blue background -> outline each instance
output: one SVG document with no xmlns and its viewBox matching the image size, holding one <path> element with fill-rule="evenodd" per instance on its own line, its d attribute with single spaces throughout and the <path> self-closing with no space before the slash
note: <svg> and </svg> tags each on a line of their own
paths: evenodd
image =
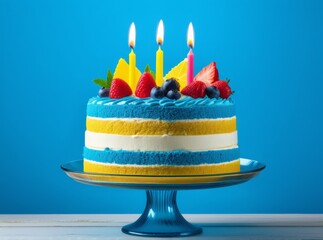
<svg viewBox="0 0 323 240">
<path fill-rule="evenodd" d="M 0 0 L 0 151 L 1 155 L 0 194 L 0 213 L 140 213 L 145 205 L 145 191 L 95 187 L 77 183 L 68 178 L 59 168 L 61 163 L 82 158 L 85 124 L 85 109 L 88 98 L 97 94 L 98 87 L 92 83 L 93 78 L 104 77 L 108 68 L 114 69 L 119 58 L 128 56 L 128 29 L 132 21 L 136 22 L 137 33 L 136 50 L 138 67 L 142 70 L 148 62 L 154 68 L 156 46 L 155 37 L 158 21 L 163 18 L 165 26 L 165 42 L 163 46 L 165 61 L 165 72 L 184 58 L 188 51 L 186 44 L 186 33 L 189 20 L 194 23 L 196 42 L 194 51 L 196 72 L 213 60 L 217 62 L 221 78 L 230 78 L 232 88 L 237 91 L 234 96 L 238 118 L 239 140 L 242 156 L 267 163 L 267 169 L 255 179 L 247 183 L 229 188 L 187 191 L 179 191 L 178 200 L 181 211 L 185 213 L 323 213 L 323 188 L 322 129 L 323 47 L 323 1 L 177 1 L 69 1 L 18 1 Z"/>
</svg>

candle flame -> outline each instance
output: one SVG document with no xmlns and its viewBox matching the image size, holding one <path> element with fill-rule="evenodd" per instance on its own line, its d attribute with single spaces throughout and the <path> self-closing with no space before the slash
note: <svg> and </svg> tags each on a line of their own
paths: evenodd
<svg viewBox="0 0 323 240">
<path fill-rule="evenodd" d="M 130 27 L 128 41 L 129 39 L 129 44 L 130 48 L 134 48 L 135 47 L 136 35 L 136 30 L 134 22 L 133 21 Z"/>
<path fill-rule="evenodd" d="M 160 20 L 158 25 L 157 32 L 156 40 L 159 45 L 161 45 L 163 43 L 164 37 L 164 25 L 162 20 Z"/>
<path fill-rule="evenodd" d="M 195 47 L 194 46 L 194 31 L 192 23 L 190 21 L 187 34 L 187 45 L 191 48 Z"/>
</svg>

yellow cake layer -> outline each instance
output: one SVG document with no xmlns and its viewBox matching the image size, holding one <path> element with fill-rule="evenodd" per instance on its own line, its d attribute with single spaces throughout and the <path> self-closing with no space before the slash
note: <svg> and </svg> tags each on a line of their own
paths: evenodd
<svg viewBox="0 0 323 240">
<path fill-rule="evenodd" d="M 206 164 L 191 166 L 142 166 L 140 167 L 131 165 L 127 166 L 126 165 L 108 164 L 98 163 L 93 161 L 89 161 L 84 159 L 84 172 L 101 173 L 110 174 L 133 175 L 162 175 L 166 176 L 177 175 L 203 175 L 216 174 L 236 172 L 240 172 L 240 159 L 232 161 L 226 163 L 210 164 Z"/>
<path fill-rule="evenodd" d="M 86 127 L 88 131 L 100 133 L 106 133 L 124 135 L 165 135 L 163 134 L 172 135 L 196 135 L 215 134 L 230 133 L 236 131 L 236 117 L 230 118 L 207 120 L 181 121 L 171 121 L 149 120 L 113 120 L 94 118 L 87 117 L 86 122 Z"/>
</svg>

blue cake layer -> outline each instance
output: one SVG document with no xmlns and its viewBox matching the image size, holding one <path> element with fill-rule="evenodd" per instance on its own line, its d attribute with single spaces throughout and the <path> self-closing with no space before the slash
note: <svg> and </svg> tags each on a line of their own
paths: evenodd
<svg viewBox="0 0 323 240">
<path fill-rule="evenodd" d="M 109 149 L 101 150 L 97 150 L 91 149 L 84 147 L 84 151 L 83 155 L 85 159 L 103 163 L 129 164 L 144 165 L 189 165 L 208 164 L 221 163 L 235 160 L 239 159 L 239 148 L 225 149 L 221 150 L 203 151 L 195 152 L 183 151 L 179 150 L 166 152 L 154 151 L 148 151 L 144 152 L 138 151 L 111 150 Z"/>
<path fill-rule="evenodd" d="M 190 97 L 184 97 L 178 100 L 174 100 L 167 98 L 158 99 L 148 98 L 142 98 L 142 99 L 130 96 L 120 99 L 116 99 L 95 97 L 90 99 L 87 106 L 87 116 L 103 118 L 144 118 L 164 120 L 173 121 L 171 120 L 194 119 L 206 119 L 227 118 L 235 116 L 235 111 L 234 104 L 231 99 L 211 99 L 207 97 L 199 99 L 195 99 Z"/>
</svg>

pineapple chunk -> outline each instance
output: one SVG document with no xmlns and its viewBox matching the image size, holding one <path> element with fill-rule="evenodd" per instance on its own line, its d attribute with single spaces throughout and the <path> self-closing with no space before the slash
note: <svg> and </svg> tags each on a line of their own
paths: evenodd
<svg viewBox="0 0 323 240">
<path fill-rule="evenodd" d="M 164 79 L 166 80 L 170 78 L 174 78 L 179 82 L 180 86 L 180 90 L 184 88 L 187 84 L 187 74 L 188 62 L 186 57 L 184 60 L 180 62 L 177 66 L 173 67 L 165 76 Z"/>
</svg>

